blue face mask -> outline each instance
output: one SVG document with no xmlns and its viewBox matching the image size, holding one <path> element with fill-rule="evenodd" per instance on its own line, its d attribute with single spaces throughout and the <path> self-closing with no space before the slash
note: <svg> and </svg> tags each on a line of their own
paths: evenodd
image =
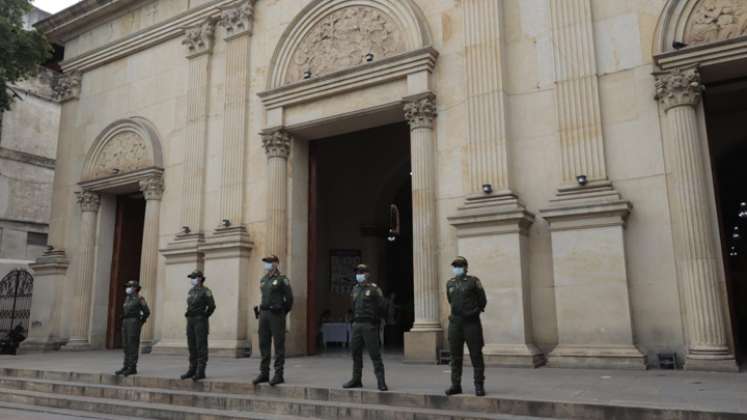
<svg viewBox="0 0 747 420">
<path fill-rule="evenodd" d="M 273 263 L 269 262 L 265 262 L 264 265 L 264 270 L 267 272 L 271 271 L 273 268 Z"/>
<path fill-rule="evenodd" d="M 356 281 L 360 283 L 365 281 L 367 277 L 367 275 L 365 274 L 356 274 Z"/>
<path fill-rule="evenodd" d="M 452 267 L 452 271 L 455 276 L 460 276 L 464 275 L 465 272 L 464 267 Z"/>
</svg>

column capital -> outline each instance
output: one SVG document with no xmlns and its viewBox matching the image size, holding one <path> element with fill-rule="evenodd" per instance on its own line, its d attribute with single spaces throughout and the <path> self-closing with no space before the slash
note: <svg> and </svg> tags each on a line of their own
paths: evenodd
<svg viewBox="0 0 747 420">
<path fill-rule="evenodd" d="M 82 79 L 82 73 L 78 71 L 75 71 L 63 74 L 57 78 L 53 86 L 54 96 L 57 101 L 61 102 L 65 102 L 70 100 L 79 99 L 80 95 Z"/>
<path fill-rule="evenodd" d="M 81 207 L 82 212 L 97 212 L 99 208 L 100 204 L 100 195 L 94 192 L 86 190 L 74 193 L 76 194 L 76 200 Z"/>
<path fill-rule="evenodd" d="M 655 87 L 656 91 L 655 98 L 664 106 L 665 111 L 678 106 L 696 106 L 700 101 L 704 87 L 702 83 L 698 69 L 695 66 L 690 68 L 676 68 L 670 72 L 655 73 Z"/>
<path fill-rule="evenodd" d="M 164 189 L 163 177 L 159 174 L 153 174 L 139 181 L 139 187 L 143 194 L 146 200 L 161 200 Z"/>
<path fill-rule="evenodd" d="M 224 38 L 226 41 L 245 34 L 252 35 L 255 4 L 256 0 L 240 0 L 223 8 L 221 13 L 220 24 L 224 29 Z"/>
<path fill-rule="evenodd" d="M 203 22 L 191 27 L 185 28 L 184 37 L 181 43 L 187 47 L 187 58 L 192 58 L 209 53 L 212 51 L 215 28 L 215 19 L 211 17 L 204 20 Z"/>
<path fill-rule="evenodd" d="M 419 128 L 432 128 L 433 121 L 437 115 L 436 100 L 436 96 L 430 92 L 425 94 L 404 98 L 404 111 L 405 117 L 410 125 L 411 130 Z"/>
<path fill-rule="evenodd" d="M 265 131 L 261 133 L 262 141 L 264 147 L 268 158 L 278 157 L 286 159 L 289 157 L 290 153 L 292 138 L 288 132 L 281 128 L 269 131 Z"/>
</svg>

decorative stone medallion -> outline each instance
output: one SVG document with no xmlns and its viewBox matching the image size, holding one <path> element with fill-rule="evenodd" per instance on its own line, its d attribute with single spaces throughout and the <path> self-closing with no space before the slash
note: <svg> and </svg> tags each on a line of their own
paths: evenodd
<svg viewBox="0 0 747 420">
<path fill-rule="evenodd" d="M 109 140 L 100 152 L 93 168 L 91 175 L 92 178 L 98 178 L 130 172 L 149 167 L 153 165 L 146 143 L 136 132 L 124 131 L 117 134 Z"/>
<path fill-rule="evenodd" d="M 691 45 L 719 41 L 747 35 L 747 0 L 701 0 L 695 7 L 686 26 L 684 42 Z"/>
<path fill-rule="evenodd" d="M 285 77 L 285 84 L 296 82 L 309 77 L 315 77 L 363 64 L 370 61 L 392 56 L 405 51 L 405 44 L 402 30 L 391 17 L 375 8 L 367 6 L 356 5 L 336 10 L 315 24 L 303 38 L 293 55 Z"/>
</svg>

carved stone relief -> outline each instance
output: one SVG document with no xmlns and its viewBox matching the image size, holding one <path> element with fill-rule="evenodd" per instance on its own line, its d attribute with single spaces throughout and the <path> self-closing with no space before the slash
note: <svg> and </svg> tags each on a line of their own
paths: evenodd
<svg viewBox="0 0 747 420">
<path fill-rule="evenodd" d="M 337 10 L 321 20 L 307 33 L 294 52 L 285 77 L 285 84 L 302 80 L 306 77 L 314 77 L 366 63 L 371 60 L 377 60 L 404 52 L 405 48 L 402 30 L 391 17 L 373 7 L 363 6 L 351 6 Z"/>
<path fill-rule="evenodd" d="M 96 178 L 125 173 L 145 168 L 153 165 L 148 149 L 145 142 L 140 136 L 133 132 L 126 131 L 117 134 L 109 140 L 100 152 L 97 158 L 91 174 L 91 178 Z"/>
<path fill-rule="evenodd" d="M 187 57 L 194 57 L 205 53 L 209 53 L 212 50 L 214 34 L 216 25 L 214 19 L 207 19 L 201 24 L 185 29 L 184 37 L 181 43 L 187 47 Z"/>
<path fill-rule="evenodd" d="M 56 81 L 53 87 L 56 100 L 63 102 L 73 99 L 78 99 L 80 95 L 82 76 L 81 72 L 73 72 L 71 73 L 61 75 Z"/>
<path fill-rule="evenodd" d="M 690 45 L 724 40 L 747 35 L 747 1 L 741 0 L 702 0 L 694 9 L 686 26 L 684 42 Z"/>
</svg>

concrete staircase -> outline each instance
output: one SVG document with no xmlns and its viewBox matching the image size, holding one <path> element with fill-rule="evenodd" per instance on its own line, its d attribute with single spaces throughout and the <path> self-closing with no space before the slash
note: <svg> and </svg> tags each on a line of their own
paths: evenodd
<svg viewBox="0 0 747 420">
<path fill-rule="evenodd" d="M 221 420 L 226 419 L 425 419 L 431 420 L 482 419 L 522 419 L 563 418 L 598 419 L 678 419 L 729 420 L 744 418 L 742 414 L 700 412 L 684 410 L 544 401 L 515 400 L 492 397 L 480 398 L 468 395 L 446 398 L 446 396 L 363 390 L 347 390 L 285 385 L 274 387 L 263 385 L 256 387 L 248 383 L 211 380 L 195 383 L 176 379 L 136 376 L 121 378 L 107 374 L 99 374 L 4 368 L 0 370 L 0 405 L 11 404 L 102 414 L 102 419 L 117 416 L 136 418 Z"/>
</svg>

